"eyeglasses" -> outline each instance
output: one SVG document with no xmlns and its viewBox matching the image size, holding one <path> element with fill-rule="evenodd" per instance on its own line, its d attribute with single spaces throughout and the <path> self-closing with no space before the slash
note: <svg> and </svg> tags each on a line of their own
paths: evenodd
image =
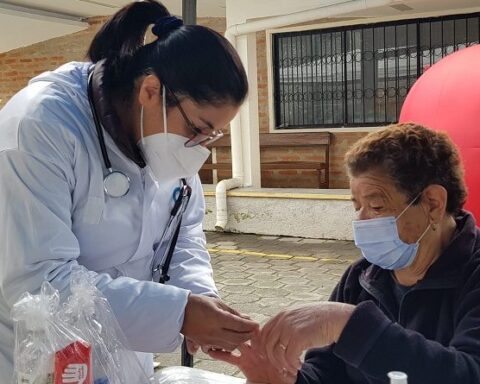
<svg viewBox="0 0 480 384">
<path fill-rule="evenodd" d="M 193 147 L 199 145 L 208 145 L 216 141 L 225 135 L 221 129 L 213 130 L 207 134 L 204 134 L 201 129 L 195 126 L 189 118 L 181 106 L 178 98 L 168 87 L 164 85 L 166 89 L 172 97 L 176 105 L 183 117 L 185 121 L 188 128 L 193 132 L 194 136 L 185 143 L 185 147 Z"/>
</svg>

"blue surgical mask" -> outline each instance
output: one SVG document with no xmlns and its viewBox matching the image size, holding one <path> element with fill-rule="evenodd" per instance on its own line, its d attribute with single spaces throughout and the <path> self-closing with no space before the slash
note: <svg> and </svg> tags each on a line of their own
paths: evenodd
<svg viewBox="0 0 480 384">
<path fill-rule="evenodd" d="M 397 221 L 410 206 L 417 200 L 418 196 L 396 217 L 391 216 L 373 219 L 361 220 L 357 220 L 353 221 L 353 228 L 355 244 L 361 250 L 363 257 L 371 263 L 385 269 L 393 270 L 405 268 L 411 265 L 416 256 L 420 242 L 430 227 L 430 223 L 417 242 L 410 244 L 406 243 L 400 239 L 397 225 Z"/>
</svg>

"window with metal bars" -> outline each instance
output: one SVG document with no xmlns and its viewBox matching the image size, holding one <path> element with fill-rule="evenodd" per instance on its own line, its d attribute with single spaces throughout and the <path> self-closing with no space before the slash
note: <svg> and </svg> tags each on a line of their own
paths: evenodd
<svg viewBox="0 0 480 384">
<path fill-rule="evenodd" d="M 275 129 L 372 126 L 386 125 L 398 121 L 401 107 L 409 90 L 418 77 L 433 64 L 448 54 L 471 45 L 478 44 L 480 40 L 480 13 L 464 15 L 354 26 L 331 29 L 273 34 Z"/>
</svg>

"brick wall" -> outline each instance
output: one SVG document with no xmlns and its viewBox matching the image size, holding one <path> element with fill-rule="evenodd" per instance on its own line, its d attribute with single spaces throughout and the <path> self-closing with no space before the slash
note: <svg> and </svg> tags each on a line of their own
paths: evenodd
<svg viewBox="0 0 480 384">
<path fill-rule="evenodd" d="M 106 17 L 95 17 L 88 20 L 90 26 L 85 30 L 72 34 L 52 39 L 25 47 L 9 51 L 4 53 L 0 53 L 0 108 L 4 105 L 11 96 L 26 85 L 29 79 L 45 71 L 54 69 L 64 63 L 70 61 L 83 61 L 90 42 Z M 198 23 L 213 28 L 222 34 L 225 30 L 225 18 L 199 18 Z"/>
<path fill-rule="evenodd" d="M 0 107 L 3 106 L 10 97 L 26 85 L 29 79 L 45 71 L 53 69 L 66 62 L 75 60 L 80 61 L 85 60 L 85 54 L 89 43 L 100 26 L 104 18 L 93 18 L 89 20 L 89 28 L 83 31 L 38 43 L 6 52 L 0 54 Z"/>
</svg>

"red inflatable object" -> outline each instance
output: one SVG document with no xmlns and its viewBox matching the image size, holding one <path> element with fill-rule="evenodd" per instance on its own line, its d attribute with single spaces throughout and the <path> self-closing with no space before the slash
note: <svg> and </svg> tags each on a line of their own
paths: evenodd
<svg viewBox="0 0 480 384">
<path fill-rule="evenodd" d="M 447 132 L 453 141 L 458 146 L 464 165 L 466 182 L 468 189 L 468 196 L 465 208 L 474 214 L 478 222 L 480 222 L 480 44 L 456 52 L 444 58 L 427 70 L 417 81 L 408 94 L 401 111 L 400 122 L 413 122 L 424 125 L 432 129 Z"/>
</svg>

